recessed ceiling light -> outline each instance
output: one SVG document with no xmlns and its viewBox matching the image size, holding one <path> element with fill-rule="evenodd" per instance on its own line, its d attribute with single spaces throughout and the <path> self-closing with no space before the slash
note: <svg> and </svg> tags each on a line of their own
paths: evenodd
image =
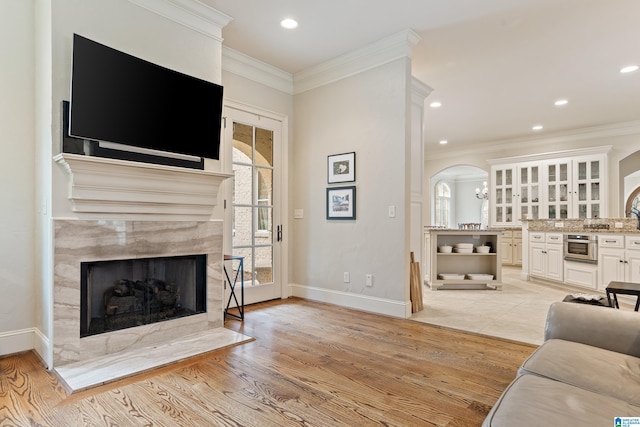
<svg viewBox="0 0 640 427">
<path fill-rule="evenodd" d="M 442 145 L 444 145 L 448 143 L 448 141 L 446 140 L 441 140 L 438 142 Z"/>
<path fill-rule="evenodd" d="M 287 18 L 283 20 L 282 20 L 280 24 L 283 28 L 288 29 L 294 29 L 298 27 L 298 22 L 295 20 L 291 18 Z"/>
<path fill-rule="evenodd" d="M 437 101 L 433 102 L 430 105 L 431 108 L 438 108 L 442 106 L 441 102 Z"/>
<path fill-rule="evenodd" d="M 640 66 L 636 65 L 628 65 L 630 66 L 626 66 L 620 69 L 620 73 L 630 73 L 638 70 Z"/>
<path fill-rule="evenodd" d="M 569 103 L 567 99 L 559 99 L 554 102 L 555 107 L 556 106 L 563 106 Z"/>
<path fill-rule="evenodd" d="M 531 130 L 538 131 L 543 129 L 543 126 L 541 125 L 534 125 Z"/>
</svg>

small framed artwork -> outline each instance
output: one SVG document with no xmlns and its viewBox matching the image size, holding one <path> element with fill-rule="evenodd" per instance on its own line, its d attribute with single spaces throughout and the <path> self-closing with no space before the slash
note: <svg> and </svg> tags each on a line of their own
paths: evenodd
<svg viewBox="0 0 640 427">
<path fill-rule="evenodd" d="M 327 188 L 326 198 L 327 214 L 327 220 L 333 220 L 339 219 L 346 220 L 356 220 L 356 186 L 349 186 L 347 187 L 339 187 Z"/>
<path fill-rule="evenodd" d="M 330 184 L 334 183 L 353 182 L 355 181 L 355 152 L 341 154 L 328 156 L 328 183 Z"/>
</svg>

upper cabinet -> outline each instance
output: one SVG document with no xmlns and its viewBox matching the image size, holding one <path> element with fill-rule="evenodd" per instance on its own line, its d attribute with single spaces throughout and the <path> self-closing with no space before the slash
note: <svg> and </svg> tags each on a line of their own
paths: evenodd
<svg viewBox="0 0 640 427">
<path fill-rule="evenodd" d="M 489 201 L 491 208 L 490 222 L 492 226 L 509 226 L 520 225 L 522 219 L 543 219 L 598 218 L 607 216 L 606 201 L 606 176 L 607 154 L 611 146 L 591 149 L 524 157 L 491 160 L 490 197 Z"/>
</svg>

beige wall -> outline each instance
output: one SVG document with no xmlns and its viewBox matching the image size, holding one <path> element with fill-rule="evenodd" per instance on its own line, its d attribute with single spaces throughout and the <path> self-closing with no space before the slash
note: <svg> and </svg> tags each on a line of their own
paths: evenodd
<svg viewBox="0 0 640 427">
<path fill-rule="evenodd" d="M 305 217 L 301 220 L 294 220 L 291 245 L 293 249 L 291 282 L 312 288 L 319 293 L 340 299 L 340 303 L 348 305 L 349 294 L 366 298 L 379 298 L 401 302 L 405 301 L 405 257 L 408 246 L 406 229 L 409 205 L 406 175 L 408 171 L 406 160 L 408 145 L 407 130 L 410 82 L 408 76 L 410 61 L 401 59 L 295 96 L 296 123 L 294 136 L 295 142 L 295 160 L 292 166 L 291 208 L 304 209 Z M 356 183 L 343 183 L 357 187 L 357 221 L 328 221 L 326 215 L 327 155 L 356 151 Z M 373 287 L 365 287 L 365 274 L 374 274 Z M 396 218 L 388 218 L 388 208 L 391 204 L 397 209 Z M 350 272 L 351 283 L 343 283 L 343 272 Z"/>
<path fill-rule="evenodd" d="M 10 332 L 30 330 L 35 324 L 35 308 L 34 304 L 36 273 L 36 266 L 40 260 L 35 255 L 35 213 L 37 209 L 35 203 L 35 127 L 34 104 L 35 100 L 34 75 L 34 3 L 28 0 L 3 0 L 0 4 L 0 51 L 3 59 L 0 69 L 0 120 L 0 145 L 3 155 L 3 166 L 0 170 L 0 193 L 2 197 L 2 210 L 0 217 L 0 292 L 3 296 L 0 300 L 0 355 L 5 344 L 20 349 L 31 348 L 31 343 L 23 339 L 31 334 L 14 334 Z"/>
</svg>

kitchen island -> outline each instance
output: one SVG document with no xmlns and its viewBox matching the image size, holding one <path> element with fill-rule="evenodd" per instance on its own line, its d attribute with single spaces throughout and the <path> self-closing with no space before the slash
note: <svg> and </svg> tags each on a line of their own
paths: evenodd
<svg viewBox="0 0 640 427">
<path fill-rule="evenodd" d="M 427 278 L 427 283 L 432 290 L 443 289 L 482 289 L 501 290 L 502 269 L 501 244 L 502 230 L 468 230 L 446 229 L 432 229 L 424 231 L 430 235 L 425 240 L 429 244 L 426 249 L 429 266 L 429 274 Z M 479 253 L 478 246 L 489 246 L 489 253 Z M 466 249 L 459 246 L 471 247 L 471 249 Z"/>
</svg>

